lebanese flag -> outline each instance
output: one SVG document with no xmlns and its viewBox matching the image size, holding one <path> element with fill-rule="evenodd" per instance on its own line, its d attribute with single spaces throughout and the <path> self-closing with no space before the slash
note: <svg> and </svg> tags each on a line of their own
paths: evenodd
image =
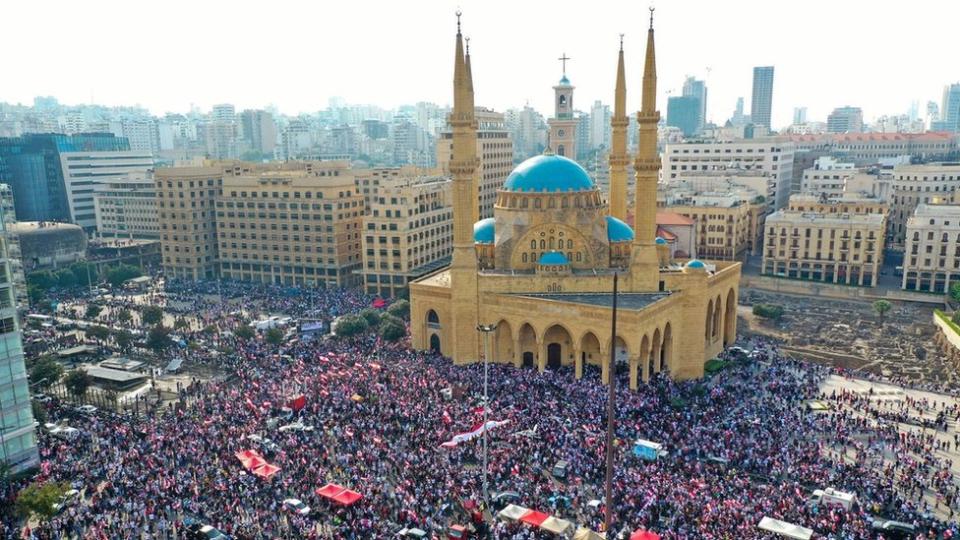
<svg viewBox="0 0 960 540">
<path fill-rule="evenodd" d="M 471 440 L 481 435 L 488 430 L 507 424 L 509 420 L 498 421 L 490 420 L 485 425 L 481 423 L 473 427 L 470 431 L 454 435 L 451 440 L 443 443 L 439 446 L 446 448 L 451 448 L 456 447 L 459 443 Z"/>
</svg>

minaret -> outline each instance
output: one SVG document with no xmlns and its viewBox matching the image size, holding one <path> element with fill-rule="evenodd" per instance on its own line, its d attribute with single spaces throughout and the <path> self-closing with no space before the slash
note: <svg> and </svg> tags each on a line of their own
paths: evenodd
<svg viewBox="0 0 960 540">
<path fill-rule="evenodd" d="M 445 339 L 453 344 L 452 349 L 443 351 L 459 363 L 471 362 L 479 359 L 477 331 L 478 279 L 478 267 L 473 235 L 478 196 L 474 179 L 478 168 L 477 147 L 477 126 L 474 114 L 473 88 L 468 60 L 464 55 L 463 42 L 460 26 L 460 12 L 457 11 L 456 51 L 454 74 L 454 106 L 449 118 L 452 134 L 453 149 L 449 167 L 452 178 L 453 216 L 453 251 L 450 269 L 450 283 L 453 326 L 445 335 Z"/>
<path fill-rule="evenodd" d="M 480 218 L 480 190 L 481 184 L 479 176 L 481 172 L 477 166 L 472 180 L 473 188 L 473 198 L 471 223 L 476 223 Z M 465 65 L 466 75 L 469 92 L 469 101 L 468 106 L 470 111 L 475 111 L 475 107 L 474 90 L 472 80 L 472 74 L 470 52 L 470 39 L 468 36 L 465 40 L 466 44 Z M 478 127 L 475 118 L 473 122 L 474 132 L 474 140 L 476 140 L 476 131 Z"/>
<path fill-rule="evenodd" d="M 627 152 L 626 132 L 629 120 L 626 114 L 626 93 L 623 42 L 623 36 L 621 33 L 620 47 L 617 70 L 614 111 L 611 122 L 612 127 L 611 150 L 609 156 L 610 178 L 610 190 L 609 197 L 610 215 L 623 221 L 627 220 L 627 168 L 630 162 Z"/>
<path fill-rule="evenodd" d="M 632 253 L 631 271 L 635 290 L 657 290 L 659 283 L 659 265 L 655 242 L 656 215 L 656 196 L 658 175 L 661 165 L 657 147 L 657 127 L 660 116 L 656 108 L 656 70 L 653 19 L 654 8 L 650 7 L 650 26 L 648 32 L 643 79 L 641 111 L 637 115 L 639 140 L 635 164 L 636 178 L 634 218 L 634 226 L 635 238 Z"/>
</svg>

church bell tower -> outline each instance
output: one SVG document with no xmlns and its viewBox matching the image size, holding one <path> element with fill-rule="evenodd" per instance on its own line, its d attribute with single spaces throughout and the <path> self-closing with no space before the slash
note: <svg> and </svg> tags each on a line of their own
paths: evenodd
<svg viewBox="0 0 960 540">
<path fill-rule="evenodd" d="M 553 87 L 555 94 L 555 110 L 554 117 L 548 120 L 549 128 L 549 149 L 555 154 L 576 160 L 577 156 L 576 150 L 576 135 L 577 121 L 573 116 L 573 92 L 575 87 L 571 84 L 565 73 L 565 63 L 572 58 L 568 58 L 565 53 L 559 58 L 563 66 L 563 74 L 558 84 Z"/>
</svg>

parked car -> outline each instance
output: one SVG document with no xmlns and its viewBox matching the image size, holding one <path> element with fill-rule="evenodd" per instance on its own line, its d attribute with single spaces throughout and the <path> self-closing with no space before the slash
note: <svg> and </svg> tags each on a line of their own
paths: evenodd
<svg viewBox="0 0 960 540">
<path fill-rule="evenodd" d="M 37 394 L 36 393 L 33 397 L 34 400 L 41 403 L 47 403 L 52 401 L 51 397 L 41 393 Z"/>
<path fill-rule="evenodd" d="M 189 540 L 229 540 L 232 538 L 210 525 L 206 525 L 192 518 L 186 518 L 183 523 L 185 528 L 185 537 Z"/>
<path fill-rule="evenodd" d="M 256 434 L 252 434 L 245 437 L 250 441 L 256 445 L 263 452 L 267 454 L 273 454 L 280 450 L 280 447 L 270 439 Z"/>
<path fill-rule="evenodd" d="M 909 540 L 914 539 L 917 533 L 914 525 L 908 523 L 890 520 L 877 519 L 872 522 L 872 530 L 883 533 L 884 537 L 893 540 Z"/>
<path fill-rule="evenodd" d="M 80 434 L 80 430 L 63 424 L 45 423 L 44 427 L 51 436 L 67 440 L 73 440 Z"/>
<path fill-rule="evenodd" d="M 292 498 L 282 500 L 282 505 L 285 510 L 300 515 L 309 515 L 311 508 L 298 499 Z"/>
<path fill-rule="evenodd" d="M 285 425 L 280 427 L 279 430 L 281 432 L 293 431 L 310 432 L 314 431 L 314 427 L 309 425 L 305 425 L 302 421 L 297 421 L 290 424 Z"/>
<path fill-rule="evenodd" d="M 96 413 L 98 409 L 94 406 L 90 405 L 83 405 L 73 408 L 77 412 L 86 415 L 92 415 Z"/>
</svg>

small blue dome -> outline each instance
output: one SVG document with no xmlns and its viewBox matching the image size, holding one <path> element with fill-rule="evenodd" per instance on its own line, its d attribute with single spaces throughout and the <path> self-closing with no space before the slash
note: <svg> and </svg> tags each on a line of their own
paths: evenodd
<svg viewBox="0 0 960 540">
<path fill-rule="evenodd" d="M 696 269 L 705 269 L 705 264 L 701 261 L 696 259 L 692 259 L 694 260 L 689 261 L 686 265 L 687 268 Z"/>
<path fill-rule="evenodd" d="M 622 242 L 634 240 L 634 232 L 631 227 L 621 220 L 611 216 L 606 216 L 606 218 L 608 229 L 608 242 Z"/>
<path fill-rule="evenodd" d="M 473 234 L 474 242 L 478 244 L 493 244 L 495 240 L 495 222 L 494 218 L 486 218 L 475 223 L 473 227 Z"/>
<path fill-rule="evenodd" d="M 559 82 L 560 85 L 569 85 L 570 83 L 569 79 L 564 75 L 563 75 Z"/>
<path fill-rule="evenodd" d="M 665 239 L 661 237 L 657 237 L 654 242 L 658 245 L 665 245 L 668 243 Z"/>
<path fill-rule="evenodd" d="M 516 167 L 506 180 L 504 186 L 504 190 L 519 192 L 571 192 L 593 190 L 596 186 L 585 170 L 574 161 L 562 156 L 548 154 L 536 156 L 526 160 Z"/>
<path fill-rule="evenodd" d="M 543 265 L 565 265 L 569 264 L 569 262 L 565 255 L 561 252 L 557 251 L 551 251 L 549 252 L 545 252 L 541 257 L 538 264 Z"/>
</svg>

